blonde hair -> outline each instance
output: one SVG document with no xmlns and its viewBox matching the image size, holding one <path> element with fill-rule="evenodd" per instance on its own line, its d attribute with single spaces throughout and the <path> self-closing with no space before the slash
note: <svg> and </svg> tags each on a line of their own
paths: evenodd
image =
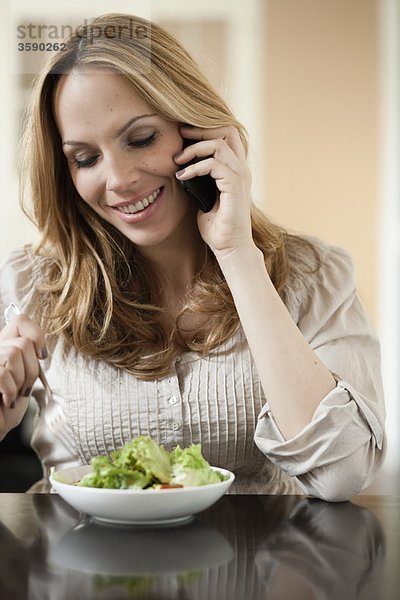
<svg viewBox="0 0 400 600">
<path fill-rule="evenodd" d="M 38 308 L 47 334 L 62 334 L 67 342 L 83 354 L 128 370 L 139 378 L 156 378 L 168 374 L 178 339 L 185 349 L 206 354 L 232 336 L 240 323 L 231 294 L 212 252 L 204 244 L 204 258 L 172 332 L 160 325 L 161 308 L 155 275 L 129 240 L 95 213 L 80 197 L 72 182 L 52 112 L 53 97 L 58 81 L 63 74 L 87 66 L 109 69 L 123 77 L 157 113 L 165 118 L 202 127 L 236 126 L 247 152 L 246 132 L 182 46 L 162 28 L 136 16 L 119 14 L 107 14 L 94 19 L 90 26 L 76 32 L 66 41 L 64 50 L 55 55 L 39 77 L 32 94 L 26 129 L 21 148 L 21 175 L 23 208 L 38 227 L 41 237 L 35 253 L 47 256 L 46 283 L 41 284 Z M 252 211 L 253 236 L 256 244 L 263 252 L 267 269 L 277 290 L 281 292 L 288 275 L 284 232 L 253 206 Z M 196 331 L 191 341 L 182 337 L 180 327 L 183 315 L 191 312 L 208 315 L 206 331 Z M 130 34 L 135 28 L 148 35 L 134 36 Z M 105 35 L 109 31 L 118 32 L 117 36 Z M 30 207 L 25 201 L 30 196 Z"/>
</svg>

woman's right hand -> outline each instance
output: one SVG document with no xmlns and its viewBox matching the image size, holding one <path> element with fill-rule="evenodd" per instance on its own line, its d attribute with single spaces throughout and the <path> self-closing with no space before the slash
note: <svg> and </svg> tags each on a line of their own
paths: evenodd
<svg viewBox="0 0 400 600">
<path fill-rule="evenodd" d="M 46 358 L 47 353 L 44 334 L 36 322 L 22 314 L 13 317 L 10 321 L 0 332 L 0 440 L 4 438 L 6 434 L 20 423 L 29 403 L 29 399 L 33 385 L 39 374 L 39 359 Z"/>
</svg>

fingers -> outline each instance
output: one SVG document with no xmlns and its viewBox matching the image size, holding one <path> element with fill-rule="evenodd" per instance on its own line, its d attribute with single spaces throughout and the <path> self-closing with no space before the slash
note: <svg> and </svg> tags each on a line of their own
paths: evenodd
<svg viewBox="0 0 400 600">
<path fill-rule="evenodd" d="M 11 393 L 14 393 L 14 384 L 17 390 L 23 396 L 29 395 L 30 389 L 38 376 L 39 372 L 39 365 L 35 350 L 31 341 L 25 338 L 14 338 L 0 344 L 0 391 L 7 394 L 9 385 L 2 386 L 1 373 L 6 371 L 11 374 L 13 380 L 13 384 L 11 388 Z"/>
<path fill-rule="evenodd" d="M 21 314 L 12 317 L 10 321 L 0 332 L 0 341 L 12 338 L 25 338 L 31 341 L 34 347 L 37 358 L 42 359 L 47 357 L 47 349 L 44 335 L 37 323 L 25 315 Z"/>
<path fill-rule="evenodd" d="M 4 367 L 0 367 L 0 392 L 3 405 L 7 408 L 15 408 L 15 402 L 18 395 L 18 388 L 12 375 L 10 371 Z"/>
<path fill-rule="evenodd" d="M 4 405 L 9 408 L 13 408 L 13 404 L 18 396 L 29 397 L 33 385 L 39 374 L 39 365 L 33 345 L 29 340 L 21 338 L 7 340 L 9 345 L 0 345 L 0 393 L 2 397 Z"/>
<path fill-rule="evenodd" d="M 220 192 L 235 188 L 238 178 L 242 181 L 250 182 L 251 178 L 249 169 L 239 134 L 236 128 L 230 127 L 208 129 L 181 127 L 181 132 L 185 137 L 190 135 L 194 144 L 190 144 L 174 157 L 176 165 L 182 165 L 183 169 L 179 169 L 176 174 L 177 179 L 184 181 L 199 176 L 210 175 L 215 179 Z"/>
<path fill-rule="evenodd" d="M 182 126 L 180 130 L 182 136 L 194 142 L 198 141 L 215 140 L 219 139 L 224 141 L 232 150 L 237 157 L 241 160 L 246 159 L 245 152 L 238 130 L 232 126 L 212 128 L 205 128 Z M 192 147 L 189 145 L 186 150 Z"/>
<path fill-rule="evenodd" d="M 221 140 L 214 140 L 211 142 L 202 142 L 193 147 L 187 148 L 183 157 L 183 161 L 179 155 L 179 162 L 188 162 L 194 157 L 206 157 L 192 164 L 185 164 L 184 168 L 176 172 L 176 177 L 181 181 L 185 181 L 200 176 L 211 175 L 215 182 L 220 192 L 237 192 L 243 188 L 251 185 L 251 174 L 246 162 L 244 165 L 240 163 L 230 148 L 225 148 L 223 152 L 219 153 L 217 148 L 225 143 Z M 210 151 L 213 147 L 217 149 L 214 154 L 210 157 Z"/>
<path fill-rule="evenodd" d="M 17 402 L 14 402 L 12 406 L 5 406 L 4 401 L 0 402 L 0 442 L 5 436 L 9 431 L 18 425 L 21 421 L 28 407 L 29 403 L 29 397 L 18 397 Z"/>
<path fill-rule="evenodd" d="M 175 162 L 178 164 L 184 164 L 189 162 L 196 158 L 200 159 L 212 157 L 216 160 L 224 164 L 229 165 L 233 172 L 240 172 L 241 168 L 241 164 L 234 152 L 222 138 L 199 142 L 193 145 L 189 146 L 180 154 L 175 157 Z"/>
<path fill-rule="evenodd" d="M 9 323 L 0 331 L 0 393 L 4 407 L 13 408 L 17 397 L 29 397 L 33 385 L 39 374 L 39 358 L 45 358 L 47 354 L 44 336 L 39 326 L 33 321 L 24 315 L 19 315 L 12 318 Z"/>
<path fill-rule="evenodd" d="M 180 181 L 185 181 L 200 176 L 204 176 L 210 174 L 216 182 L 217 187 L 220 192 L 233 192 L 239 188 L 230 176 L 232 171 L 229 167 L 221 163 L 216 162 L 213 158 L 208 158 L 185 168 L 185 169 L 176 173 L 176 175 Z"/>
</svg>

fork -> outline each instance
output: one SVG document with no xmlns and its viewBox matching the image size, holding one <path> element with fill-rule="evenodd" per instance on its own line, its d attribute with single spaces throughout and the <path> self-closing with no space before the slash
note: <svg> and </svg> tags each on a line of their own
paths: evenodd
<svg viewBox="0 0 400 600">
<path fill-rule="evenodd" d="M 4 316 L 6 324 L 8 324 L 12 316 L 21 314 L 21 311 L 16 303 L 10 303 L 4 311 Z M 39 378 L 42 384 L 45 391 L 45 403 L 49 397 L 51 398 L 52 393 L 46 377 L 39 362 Z"/>
</svg>

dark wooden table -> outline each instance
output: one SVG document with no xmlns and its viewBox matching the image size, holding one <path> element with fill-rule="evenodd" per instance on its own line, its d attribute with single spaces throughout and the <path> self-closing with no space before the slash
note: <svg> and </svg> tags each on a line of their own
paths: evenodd
<svg viewBox="0 0 400 600">
<path fill-rule="evenodd" d="M 396 600 L 400 597 L 400 498 L 383 496 L 358 496 L 351 502 L 333 504 L 294 496 L 226 496 L 208 510 L 196 516 L 192 522 L 178 527 L 151 529 L 98 525 L 71 508 L 57 495 L 2 493 L 0 499 L 0 600 L 142 599 L 153 600 L 192 599 L 225 600 L 345 600 L 349 599 Z"/>
</svg>

